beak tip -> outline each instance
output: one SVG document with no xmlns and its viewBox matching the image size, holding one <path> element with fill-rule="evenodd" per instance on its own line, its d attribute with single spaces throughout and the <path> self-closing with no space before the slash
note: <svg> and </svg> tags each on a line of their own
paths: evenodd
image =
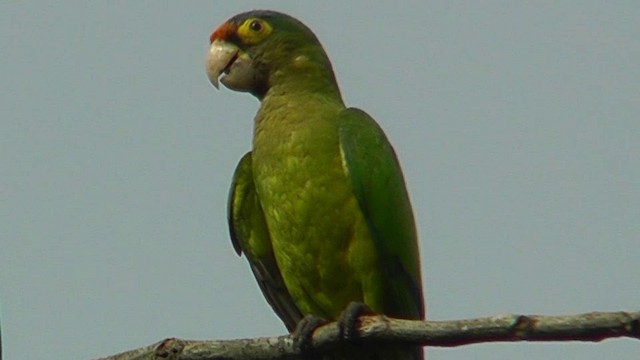
<svg viewBox="0 0 640 360">
<path fill-rule="evenodd" d="M 220 87 L 219 85 L 219 81 L 218 77 L 221 75 L 216 72 L 217 71 L 210 71 L 209 67 L 207 70 L 207 76 L 210 82 L 218 91 Z"/>
<path fill-rule="evenodd" d="M 215 88 L 219 90 L 220 86 L 219 85 L 219 78 L 221 74 L 219 67 L 220 66 L 215 66 L 215 63 L 213 63 L 208 59 L 207 58 L 206 70 L 206 74 L 210 82 Z"/>
</svg>

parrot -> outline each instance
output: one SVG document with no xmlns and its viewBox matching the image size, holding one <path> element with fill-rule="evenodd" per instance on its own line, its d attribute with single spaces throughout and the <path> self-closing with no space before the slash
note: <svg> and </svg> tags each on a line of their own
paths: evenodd
<svg viewBox="0 0 640 360">
<path fill-rule="evenodd" d="M 230 90 L 249 93 L 260 101 L 259 109 L 253 120 L 252 149 L 242 157 L 234 173 L 227 207 L 229 228 L 233 246 L 238 255 L 244 254 L 266 300 L 291 333 L 295 333 L 306 319 L 342 320 L 349 307 L 397 318 L 422 320 L 425 314 L 416 226 L 403 175 L 395 152 L 380 126 L 366 112 L 345 105 L 329 58 L 316 36 L 308 27 L 294 17 L 272 10 L 255 10 L 235 15 L 211 32 L 205 64 L 208 78 L 216 89 L 221 83 Z M 423 348 L 415 345 L 361 344 L 348 345 L 333 358 L 356 359 L 423 359 Z"/>
</svg>

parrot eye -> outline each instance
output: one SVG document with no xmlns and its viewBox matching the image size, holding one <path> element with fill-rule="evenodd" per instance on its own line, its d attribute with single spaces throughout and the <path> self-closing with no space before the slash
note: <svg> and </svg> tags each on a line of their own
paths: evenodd
<svg viewBox="0 0 640 360">
<path fill-rule="evenodd" d="M 252 31 L 256 32 L 260 32 L 263 28 L 262 23 L 257 20 L 255 20 L 251 22 L 249 26 Z"/>
<path fill-rule="evenodd" d="M 252 45 L 256 44 L 260 42 L 269 36 L 272 30 L 271 25 L 267 22 L 261 19 L 257 18 L 251 18 L 244 21 L 240 26 L 237 31 L 237 33 L 240 38 L 245 44 Z"/>
</svg>

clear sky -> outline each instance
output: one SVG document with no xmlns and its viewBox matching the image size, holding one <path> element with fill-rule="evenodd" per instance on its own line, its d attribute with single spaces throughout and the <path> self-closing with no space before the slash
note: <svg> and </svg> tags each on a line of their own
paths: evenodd
<svg viewBox="0 0 640 360">
<path fill-rule="evenodd" d="M 259 103 L 249 95 L 213 89 L 205 77 L 204 60 L 210 32 L 226 19 L 242 11 L 265 7 L 295 15 L 315 31 L 331 58 L 346 102 L 369 112 L 387 132 L 401 159 L 419 226 L 421 253 L 429 319 L 440 320 L 479 317 L 505 313 L 556 314 L 640 309 L 640 7 L 636 1 L 480 1 L 378 2 L 362 1 L 235 1 L 134 1 L 1 2 L 0 7 L 0 291 L 5 359 L 88 359 L 120 352 L 171 336 L 198 339 L 224 339 L 284 334 L 285 329 L 263 299 L 244 259 L 236 256 L 229 240 L 225 216 L 227 191 L 236 162 L 250 147 L 252 119 Z M 638 359 L 639 341 L 611 340 L 598 344 L 494 344 L 428 350 L 430 360 L 475 359 Z"/>
</svg>

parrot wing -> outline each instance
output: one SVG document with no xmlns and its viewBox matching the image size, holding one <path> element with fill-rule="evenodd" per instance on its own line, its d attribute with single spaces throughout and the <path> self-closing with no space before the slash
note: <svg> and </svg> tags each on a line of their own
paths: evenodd
<svg viewBox="0 0 640 360">
<path fill-rule="evenodd" d="M 243 252 L 250 263 L 251 269 L 264 295 L 268 302 L 290 332 L 294 330 L 297 323 L 304 317 L 293 301 L 285 285 L 274 256 L 269 233 L 264 217 L 263 211 L 256 193 L 253 179 L 251 161 L 251 152 L 247 152 L 240 161 L 235 171 L 228 201 L 228 223 L 232 241 L 235 250 L 240 256 Z"/>
<path fill-rule="evenodd" d="M 380 264 L 383 270 L 384 314 L 391 316 L 412 319 L 424 319 L 424 305 L 420 274 L 420 264 L 414 219 L 402 172 L 394 151 L 379 125 L 364 111 L 353 108 L 347 108 L 339 116 L 338 125 L 340 149 L 344 168 L 351 180 L 355 196 L 363 213 L 378 252 Z"/>
</svg>

